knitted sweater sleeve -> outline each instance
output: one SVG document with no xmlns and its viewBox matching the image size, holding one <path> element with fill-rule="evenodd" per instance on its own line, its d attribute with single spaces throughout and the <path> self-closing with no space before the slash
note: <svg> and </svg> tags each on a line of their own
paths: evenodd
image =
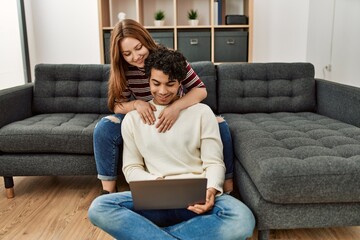
<svg viewBox="0 0 360 240">
<path fill-rule="evenodd" d="M 208 179 L 208 188 L 213 187 L 221 193 L 223 192 L 222 186 L 224 181 L 225 171 L 225 166 L 223 160 L 223 146 L 221 140 L 218 124 L 215 116 L 209 107 L 206 106 L 202 114 L 201 123 L 201 135 L 200 144 L 201 158 L 203 163 L 203 167 L 206 174 L 206 178 Z"/>
<path fill-rule="evenodd" d="M 123 147 L 123 165 L 122 170 L 127 182 L 142 180 L 153 180 L 159 177 L 149 173 L 146 169 L 144 161 L 142 156 L 137 146 L 136 141 L 134 138 L 134 127 L 133 120 L 131 116 L 131 112 L 124 117 L 121 128 L 122 132 L 123 142 L 124 142 Z"/>
</svg>

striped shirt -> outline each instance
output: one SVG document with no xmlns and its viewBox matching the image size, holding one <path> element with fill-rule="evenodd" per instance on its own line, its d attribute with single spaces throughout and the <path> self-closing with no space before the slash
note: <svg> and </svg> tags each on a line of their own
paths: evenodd
<svg viewBox="0 0 360 240">
<path fill-rule="evenodd" d="M 129 65 L 128 71 L 125 73 L 127 80 L 127 88 L 122 94 L 125 99 L 122 99 L 121 102 L 125 102 L 129 101 L 132 95 L 135 99 L 146 101 L 152 100 L 153 96 L 151 95 L 148 77 L 146 76 L 144 71 L 135 66 Z M 180 81 L 180 88 L 179 95 L 180 97 L 184 95 L 186 89 L 186 92 L 190 91 L 193 87 L 205 88 L 205 84 L 201 80 L 192 68 L 188 62 L 187 65 L 187 73 L 186 78 Z"/>
</svg>

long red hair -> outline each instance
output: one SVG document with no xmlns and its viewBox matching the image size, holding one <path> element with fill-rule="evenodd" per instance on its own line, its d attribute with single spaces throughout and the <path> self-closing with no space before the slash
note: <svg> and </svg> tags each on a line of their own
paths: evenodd
<svg viewBox="0 0 360 240">
<path fill-rule="evenodd" d="M 108 106 L 110 111 L 114 111 L 115 101 L 119 101 L 124 98 L 122 94 L 127 86 L 127 80 L 125 74 L 127 70 L 129 65 L 122 55 L 121 50 L 121 42 L 124 38 L 129 37 L 134 38 L 138 40 L 151 52 L 155 50 L 158 46 L 154 41 L 150 34 L 141 24 L 134 20 L 130 19 L 124 19 L 116 24 L 113 29 L 111 35 L 110 51 L 111 61 L 111 65 L 109 82 L 108 89 Z"/>
</svg>

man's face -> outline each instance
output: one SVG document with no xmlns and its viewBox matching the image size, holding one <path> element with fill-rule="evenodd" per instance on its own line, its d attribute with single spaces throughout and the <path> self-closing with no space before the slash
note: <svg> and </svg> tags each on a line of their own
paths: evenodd
<svg viewBox="0 0 360 240">
<path fill-rule="evenodd" d="M 161 71 L 156 69 L 152 69 L 151 72 L 149 81 L 150 85 L 150 89 L 151 93 L 154 98 L 154 102 L 159 105 L 167 105 L 172 103 L 177 97 L 177 95 L 180 84 L 176 79 L 172 80 L 169 80 L 169 77 Z"/>
</svg>

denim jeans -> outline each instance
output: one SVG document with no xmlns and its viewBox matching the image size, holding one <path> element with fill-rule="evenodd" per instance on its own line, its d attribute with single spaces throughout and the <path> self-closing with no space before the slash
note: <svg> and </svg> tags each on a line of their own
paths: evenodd
<svg viewBox="0 0 360 240">
<path fill-rule="evenodd" d="M 226 169 L 225 175 L 225 179 L 229 179 L 233 178 L 233 163 L 234 159 L 233 150 L 233 146 L 232 139 L 229 127 L 226 121 L 224 120 L 224 121 L 219 123 L 219 127 L 221 139 L 223 144 L 223 152 L 224 162 Z"/>
<path fill-rule="evenodd" d="M 118 239 L 154 239 L 158 240 L 167 239 L 245 239 L 252 236 L 255 225 L 255 219 L 249 208 L 240 201 L 226 194 L 216 197 L 213 209 L 202 215 L 198 215 L 186 209 L 158 210 L 152 210 L 134 211 L 131 194 L 128 190 L 127 192 L 114 193 L 100 196 L 93 201 L 89 209 L 88 215 L 91 222 L 112 236 Z"/>
<path fill-rule="evenodd" d="M 118 173 L 117 173 L 119 157 L 121 153 L 122 155 L 123 142 L 121 134 L 121 122 L 125 115 L 123 114 L 114 114 L 103 118 L 97 123 L 94 130 L 93 139 L 94 153 L 98 177 L 101 180 L 109 181 L 116 180 Z"/>
<path fill-rule="evenodd" d="M 93 140 L 95 160 L 99 179 L 109 181 L 117 179 L 118 171 L 117 173 L 119 157 L 122 152 L 123 142 L 121 134 L 121 124 L 124 114 L 115 114 L 103 118 L 98 122 L 94 130 Z M 224 121 L 219 123 L 219 127 L 221 138 L 223 145 L 223 152 L 226 171 L 225 179 L 233 178 L 233 148 L 231 134 L 227 122 Z"/>
</svg>

